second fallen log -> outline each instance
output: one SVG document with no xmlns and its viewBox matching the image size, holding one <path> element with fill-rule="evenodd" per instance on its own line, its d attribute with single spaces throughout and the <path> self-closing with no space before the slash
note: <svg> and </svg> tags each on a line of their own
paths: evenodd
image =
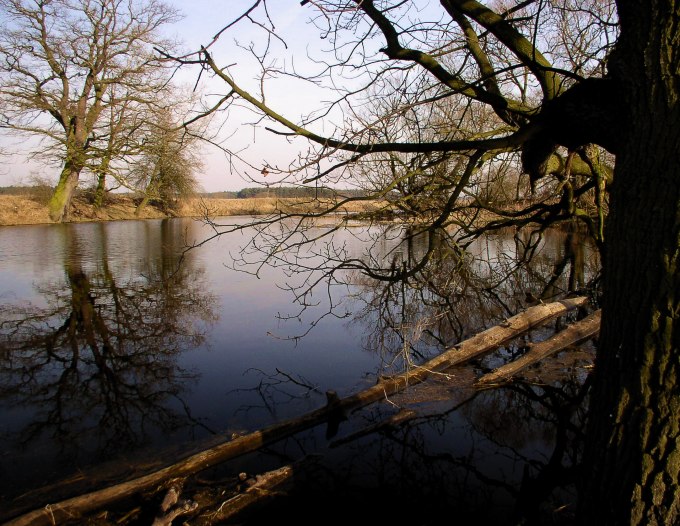
<svg viewBox="0 0 680 526">
<path fill-rule="evenodd" d="M 475 385 L 479 387 L 490 387 L 511 380 L 513 376 L 530 366 L 562 350 L 571 345 L 577 345 L 589 340 L 598 335 L 600 327 L 601 311 L 598 310 L 548 339 L 532 346 L 529 351 L 519 358 L 486 374 L 478 379 Z"/>
</svg>

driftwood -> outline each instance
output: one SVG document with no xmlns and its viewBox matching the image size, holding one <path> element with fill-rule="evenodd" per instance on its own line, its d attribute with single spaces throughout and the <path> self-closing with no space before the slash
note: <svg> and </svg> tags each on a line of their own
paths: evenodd
<svg viewBox="0 0 680 526">
<path fill-rule="evenodd" d="M 192 512 L 197 509 L 198 505 L 196 502 L 189 500 L 179 500 L 182 490 L 182 483 L 177 483 L 171 485 L 162 502 L 160 508 L 160 512 L 153 521 L 152 526 L 171 526 L 174 519 L 180 516 Z"/>
<path fill-rule="evenodd" d="M 253 479 L 246 481 L 247 488 L 242 492 L 226 500 L 215 510 L 201 513 L 192 523 L 200 526 L 204 524 L 208 525 L 222 522 L 231 518 L 251 506 L 277 495 L 276 488 L 293 477 L 297 467 L 293 465 L 287 465 L 275 470 L 258 475 Z"/>
<path fill-rule="evenodd" d="M 431 375 L 492 351 L 519 335 L 552 319 L 586 304 L 588 298 L 578 297 L 535 306 L 448 349 L 435 358 L 400 375 L 388 378 L 365 390 L 342 399 L 330 395 L 326 406 L 299 417 L 282 422 L 223 443 L 184 459 L 170 466 L 131 480 L 39 508 L 7 522 L 4 526 L 49 526 L 76 519 L 88 513 L 140 492 L 154 489 L 168 479 L 185 477 L 234 458 L 256 450 L 299 432 L 316 426 L 322 423 L 335 421 L 348 410 L 365 406 L 425 380 Z"/>
<path fill-rule="evenodd" d="M 542 342 L 532 345 L 529 350 L 523 356 L 480 377 L 474 385 L 481 387 L 491 387 L 511 380 L 514 375 L 545 358 L 562 350 L 571 345 L 577 345 L 589 340 L 598 335 L 600 328 L 601 311 L 598 310 L 548 339 Z"/>
</svg>

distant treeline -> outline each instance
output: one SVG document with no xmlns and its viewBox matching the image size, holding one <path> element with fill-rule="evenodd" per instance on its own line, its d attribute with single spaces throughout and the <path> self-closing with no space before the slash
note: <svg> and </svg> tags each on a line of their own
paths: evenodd
<svg viewBox="0 0 680 526">
<path fill-rule="evenodd" d="M 239 199 L 263 197 L 296 198 L 310 198 L 319 197 L 330 198 L 337 197 L 341 198 L 348 197 L 363 197 L 368 193 L 364 190 L 348 189 L 338 189 L 307 187 L 285 187 L 257 187 L 247 188 L 237 191 L 205 192 L 200 193 L 201 196 L 210 198 L 233 199 Z M 36 195 L 36 193 L 51 192 L 52 188 L 47 186 L 8 186 L 4 187 L 0 187 L 0 195 Z"/>
<path fill-rule="evenodd" d="M 251 187 L 242 189 L 236 192 L 228 192 L 230 191 L 205 193 L 201 194 L 206 197 L 217 198 L 235 198 L 239 199 L 268 197 L 291 198 L 307 198 L 322 197 L 326 198 L 341 197 L 363 197 L 368 193 L 364 190 L 346 189 L 338 189 L 307 187 L 285 187 Z"/>
</svg>

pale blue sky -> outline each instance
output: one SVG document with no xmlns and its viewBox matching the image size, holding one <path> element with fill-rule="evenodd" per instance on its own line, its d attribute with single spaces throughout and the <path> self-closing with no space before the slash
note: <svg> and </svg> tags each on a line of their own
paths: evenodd
<svg viewBox="0 0 680 526">
<path fill-rule="evenodd" d="M 188 50 L 194 50 L 211 42 L 214 35 L 241 13 L 247 10 L 254 2 L 250 0 L 223 1 L 211 0 L 182 1 L 174 0 L 174 4 L 183 12 L 185 18 L 173 26 L 172 31 Z M 295 157 L 296 149 L 288 146 L 287 141 L 268 132 L 241 124 L 254 121 L 251 113 L 231 109 L 227 123 L 221 123 L 220 136 L 226 141 L 225 146 L 240 153 L 247 161 L 258 167 L 268 164 L 286 164 Z M 219 40 L 209 48 L 214 58 L 220 65 L 233 65 L 228 71 L 249 89 L 255 90 L 259 87 L 252 81 L 257 73 L 257 64 L 236 45 L 235 41 L 242 45 L 248 45 L 252 42 L 262 43 L 264 32 L 245 20 L 221 35 Z M 251 177 L 259 183 L 265 180 L 257 170 L 242 166 L 232 166 L 224 154 L 215 148 L 205 147 L 204 152 L 206 161 L 203 173 L 199 178 L 206 191 L 236 190 L 253 184 L 246 178 Z M 279 33 L 287 35 L 288 45 L 295 44 L 291 39 L 302 43 L 302 39 L 292 38 L 291 35 L 303 37 L 308 33 L 317 33 L 314 29 L 306 25 L 308 14 L 297 0 L 276 0 L 267 7 Z M 295 117 L 304 111 L 304 96 L 289 83 L 283 83 L 282 87 L 274 91 L 274 85 L 267 91 L 267 102 L 282 112 L 289 112 Z M 203 86 L 204 93 L 222 95 L 229 90 L 220 79 Z M 188 84 L 193 84 L 196 78 L 196 68 L 182 73 Z M 262 9 L 253 14 L 260 21 Z M 283 51 L 283 47 L 279 45 L 278 49 Z"/>
</svg>

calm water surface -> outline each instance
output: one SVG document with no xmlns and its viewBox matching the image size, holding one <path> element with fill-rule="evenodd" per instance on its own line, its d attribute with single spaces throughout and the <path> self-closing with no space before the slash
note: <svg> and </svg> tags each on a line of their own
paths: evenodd
<svg viewBox="0 0 680 526">
<path fill-rule="evenodd" d="M 404 364 L 387 351 L 405 342 L 388 341 L 385 317 L 395 306 L 377 300 L 389 290 L 344 271 L 335 276 L 347 285 L 322 286 L 306 299 L 308 308 L 293 303 L 289 286 L 302 284 L 306 275 L 290 274 L 285 267 L 261 267 L 256 275 L 231 270 L 229 254 L 237 254 L 253 237 L 249 230 L 227 235 L 185 253 L 187 244 L 207 238 L 212 230 L 191 219 L 175 219 L 0 228 L 0 498 L 8 502 L 25 491 L 105 462 L 131 463 L 158 456 L 164 451 L 183 451 L 210 440 L 252 430 L 322 406 L 328 389 L 345 396 L 373 384 L 389 364 L 399 369 Z M 551 454 L 556 430 L 546 423 L 551 410 L 515 389 L 476 394 L 450 387 L 435 409 L 412 398 L 371 407 L 341 426 L 341 437 L 407 404 L 420 409 L 418 424 L 401 436 L 375 435 L 351 442 L 343 448 L 331 448 L 322 428 L 279 446 L 275 453 L 255 464 L 275 467 L 282 458 L 292 459 L 321 448 L 336 474 L 343 473 L 340 494 L 360 483 L 414 499 L 432 498 L 436 508 L 458 506 L 461 513 L 485 510 L 501 524 L 517 506 L 525 465 L 536 471 Z M 555 274 L 554 256 L 570 250 L 562 235 L 541 243 L 545 255 L 528 274 L 493 284 L 507 295 L 503 308 L 484 313 L 479 299 L 459 305 L 468 326 L 438 327 L 440 338 L 449 344 L 522 306 L 513 295 L 520 278 L 525 289 L 537 278 L 543 289 Z M 495 281 L 497 267 L 516 265 L 518 239 L 499 236 L 479 241 L 471 252 L 480 257 L 468 263 L 478 280 Z M 394 258 L 398 235 L 368 248 L 355 232 L 369 228 L 359 226 L 336 233 L 338 244 L 351 253 L 365 251 L 377 259 Z M 414 351 L 415 361 L 440 350 L 442 343 L 431 340 Z M 581 270 L 554 282 L 554 287 L 566 287 L 566 282 L 587 279 Z M 405 326 L 408 291 L 400 287 L 401 329 Z M 454 290 L 465 296 L 469 277 Z M 428 305 L 420 289 L 418 304 Z"/>
</svg>

